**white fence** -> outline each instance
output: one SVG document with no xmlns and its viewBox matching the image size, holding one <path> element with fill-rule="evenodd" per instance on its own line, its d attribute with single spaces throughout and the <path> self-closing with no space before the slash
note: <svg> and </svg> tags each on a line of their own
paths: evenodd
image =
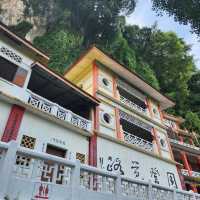
<svg viewBox="0 0 200 200">
<path fill-rule="evenodd" d="M 38 152 L 20 147 L 18 147 L 16 142 L 13 141 L 8 144 L 0 142 L 0 200 L 6 199 L 13 200 L 37 200 L 43 199 L 56 200 L 200 200 L 200 195 L 183 191 L 172 189 L 149 183 L 126 178 L 86 165 L 81 165 L 79 161 L 74 162 L 68 161 L 65 159 L 43 153 Z"/>
<path fill-rule="evenodd" d="M 21 88 L 17 86 L 2 78 L 0 78 L 0 92 L 7 95 L 15 98 L 25 103 L 30 105 L 30 106 L 40 110 L 41 111 L 49 114 L 61 120 L 69 123 L 80 128 L 89 132 L 93 131 L 92 130 L 92 122 L 76 114 L 71 111 L 64 108 L 59 105 L 48 100 L 34 93 L 27 89 Z"/>
</svg>

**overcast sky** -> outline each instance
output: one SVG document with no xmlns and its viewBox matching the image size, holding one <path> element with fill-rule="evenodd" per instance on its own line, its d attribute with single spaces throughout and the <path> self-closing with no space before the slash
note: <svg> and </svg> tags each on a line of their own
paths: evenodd
<svg viewBox="0 0 200 200">
<path fill-rule="evenodd" d="M 164 31 L 172 31 L 176 32 L 179 37 L 184 38 L 187 44 L 191 44 L 192 46 L 192 54 L 193 54 L 196 61 L 196 65 L 200 70 L 200 42 L 198 42 L 198 39 L 196 35 L 191 33 L 190 30 L 191 30 L 189 24 L 188 26 L 184 25 L 180 25 L 179 23 L 174 21 L 173 17 L 169 17 L 168 15 L 158 16 L 156 14 L 151 8 L 151 0 L 139 0 L 136 7 L 135 11 L 132 15 L 127 18 L 127 23 L 130 24 L 136 24 L 140 26 L 140 27 L 145 26 L 152 26 L 156 21 L 157 23 L 159 28 Z"/>
</svg>

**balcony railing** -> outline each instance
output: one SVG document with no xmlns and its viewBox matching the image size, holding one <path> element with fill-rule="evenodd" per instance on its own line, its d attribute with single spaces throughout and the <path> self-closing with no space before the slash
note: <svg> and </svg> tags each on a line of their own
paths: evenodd
<svg viewBox="0 0 200 200">
<path fill-rule="evenodd" d="M 58 105 L 53 103 L 42 97 L 38 95 L 34 94 L 30 91 L 27 92 L 29 92 L 29 96 L 28 103 L 29 104 L 34 107 L 39 109 L 42 111 L 50 114 L 53 115 L 59 119 L 62 120 L 66 121 L 82 129 L 89 131 L 91 131 L 91 121 L 88 120 L 76 114 L 69 110 L 67 110 L 64 108 Z"/>
<path fill-rule="evenodd" d="M 120 99 L 121 103 L 122 103 L 129 107 L 142 113 L 147 115 L 147 109 L 145 109 L 139 106 L 133 102 L 127 99 L 121 95 L 120 94 Z"/>
<path fill-rule="evenodd" d="M 64 108 L 34 93 L 29 90 L 26 90 L 15 85 L 1 78 L 0 79 L 0 89 L 1 91 L 9 96 L 14 97 L 17 99 L 21 100 L 21 101 L 30 105 L 35 108 L 39 109 L 43 112 L 50 114 L 61 120 L 65 121 L 74 125 L 75 126 L 79 127 L 81 129 L 91 132 L 92 128 L 92 122 L 76 114 L 71 111 Z"/>
<path fill-rule="evenodd" d="M 192 171 L 191 172 L 191 177 L 198 178 L 200 178 L 200 172 Z M 181 172 L 183 176 L 190 176 L 190 175 L 189 171 L 185 169 L 181 169 Z"/>
<path fill-rule="evenodd" d="M 200 148 L 186 143 L 183 143 L 179 141 L 174 139 L 170 139 L 170 142 L 176 144 L 180 145 L 184 147 L 190 148 L 195 150 L 200 151 Z"/>
<path fill-rule="evenodd" d="M 150 142 L 145 140 L 130 133 L 124 131 L 123 134 L 124 132 L 124 139 L 127 143 L 135 145 L 139 147 L 148 151 L 153 151 L 153 144 Z"/>
<path fill-rule="evenodd" d="M 74 200 L 80 200 L 84 199 L 91 200 L 100 200 L 104 199 L 109 200 L 131 200 L 129 199 L 145 200 L 200 200 L 200 195 L 184 191 L 158 185 L 147 182 L 141 181 L 119 176 L 119 175 L 89 166 L 80 164 L 80 162 L 71 161 L 51 155 L 34 151 L 29 149 L 18 147 L 17 143 L 14 141 L 8 144 L 0 142 L 0 150 L 1 154 L 0 159 L 0 199 L 18 199 L 22 200 L 33 199 L 44 199 L 59 200 L 63 199 Z"/>
</svg>

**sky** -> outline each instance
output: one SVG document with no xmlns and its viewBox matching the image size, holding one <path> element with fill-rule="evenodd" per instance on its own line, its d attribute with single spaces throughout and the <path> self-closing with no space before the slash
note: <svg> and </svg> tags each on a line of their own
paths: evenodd
<svg viewBox="0 0 200 200">
<path fill-rule="evenodd" d="M 127 23 L 130 24 L 136 24 L 140 26 L 141 27 L 146 26 L 150 27 L 151 26 L 156 22 L 157 22 L 158 28 L 162 30 L 163 31 L 172 31 L 176 32 L 179 37 L 184 39 L 185 42 L 192 45 L 192 50 L 191 54 L 194 55 L 196 65 L 200 70 L 200 41 L 198 41 L 198 37 L 194 34 L 191 33 L 191 29 L 189 25 L 181 25 L 177 22 L 174 21 L 173 17 L 169 17 L 166 13 L 162 16 L 157 16 L 157 14 L 150 8 L 152 7 L 151 0 L 138 0 L 138 2 L 135 10 L 134 13 L 127 17 Z"/>
</svg>

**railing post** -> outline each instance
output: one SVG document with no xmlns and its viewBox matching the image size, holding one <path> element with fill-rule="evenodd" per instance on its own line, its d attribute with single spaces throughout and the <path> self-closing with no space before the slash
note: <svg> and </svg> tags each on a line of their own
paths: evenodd
<svg viewBox="0 0 200 200">
<path fill-rule="evenodd" d="M 115 182 L 115 190 L 116 198 L 117 200 L 121 200 L 122 190 L 122 183 L 121 176 L 122 175 L 118 174 L 116 179 Z"/>
<path fill-rule="evenodd" d="M 7 193 L 7 189 L 8 189 L 12 174 L 14 163 L 15 165 L 16 157 L 17 147 L 17 143 L 16 141 L 12 141 L 9 143 L 9 147 L 6 153 L 4 158 L 3 159 L 2 166 L 0 172 L 0 200 L 2 200 L 6 197 Z"/>
<path fill-rule="evenodd" d="M 80 165 L 81 165 L 79 160 L 76 160 L 76 163 L 74 169 L 73 167 L 72 176 L 71 182 L 72 192 L 72 196 L 71 200 L 79 200 L 81 199 L 79 189 L 80 191 Z"/>
<path fill-rule="evenodd" d="M 152 184 L 151 180 L 149 180 L 148 187 L 148 198 L 149 200 L 153 200 L 152 195 Z"/>
</svg>

